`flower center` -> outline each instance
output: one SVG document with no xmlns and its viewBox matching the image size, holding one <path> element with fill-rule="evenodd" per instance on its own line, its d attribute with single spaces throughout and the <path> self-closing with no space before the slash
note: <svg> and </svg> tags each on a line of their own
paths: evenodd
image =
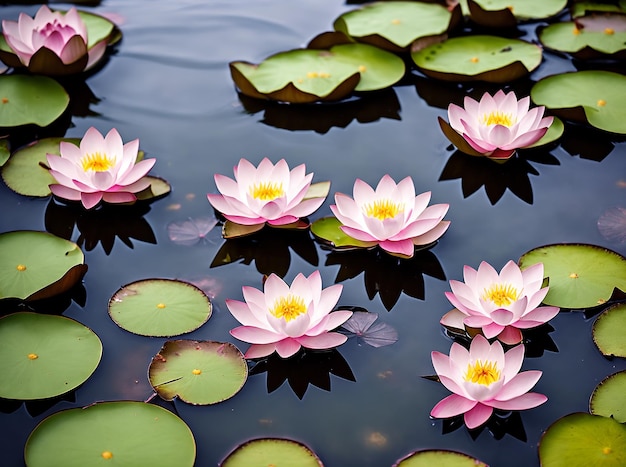
<svg viewBox="0 0 626 467">
<path fill-rule="evenodd" d="M 491 285 L 490 288 L 484 290 L 482 297 L 483 300 L 490 301 L 499 306 L 507 306 L 516 301 L 519 296 L 519 292 L 516 288 L 509 284 L 496 283 Z"/>
<path fill-rule="evenodd" d="M 483 123 L 488 126 L 495 125 L 502 125 L 508 127 L 512 126 L 515 122 L 511 114 L 507 114 L 499 111 L 495 111 L 490 113 L 483 116 Z"/>
<path fill-rule="evenodd" d="M 97 153 L 87 154 L 82 157 L 80 161 L 83 169 L 85 172 L 89 171 L 102 172 L 110 170 L 115 164 L 115 158 L 99 152 L 95 152 Z"/>
<path fill-rule="evenodd" d="M 254 185 L 250 188 L 250 193 L 253 198 L 262 200 L 263 201 L 270 201 L 285 195 L 284 194 L 283 183 L 271 182 L 262 182 Z"/>
<path fill-rule="evenodd" d="M 404 211 L 404 205 L 399 203 L 395 203 L 392 201 L 387 199 L 375 201 L 364 206 L 364 211 L 367 216 L 376 218 L 380 220 L 383 220 L 396 217 L 400 213 Z"/>
<path fill-rule="evenodd" d="M 284 318 L 288 322 L 296 318 L 302 314 L 306 313 L 307 308 L 302 297 L 289 294 L 288 295 L 280 298 L 275 301 L 273 309 L 269 311 L 277 318 Z"/>
<path fill-rule="evenodd" d="M 486 386 L 488 386 L 497 381 L 499 381 L 501 374 L 497 367 L 495 362 L 487 361 L 485 362 L 478 360 L 473 363 L 469 363 L 464 377 L 465 381 L 476 383 Z"/>
</svg>

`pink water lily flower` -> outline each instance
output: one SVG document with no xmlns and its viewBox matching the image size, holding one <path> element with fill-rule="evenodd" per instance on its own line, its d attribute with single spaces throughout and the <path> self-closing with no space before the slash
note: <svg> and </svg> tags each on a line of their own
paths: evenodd
<svg viewBox="0 0 626 467">
<path fill-rule="evenodd" d="M 451 103 L 448 108 L 449 124 L 440 118 L 439 122 L 445 134 L 458 149 L 472 155 L 481 155 L 496 160 L 505 160 L 511 158 L 517 149 L 525 148 L 534 144 L 543 137 L 552 123 L 553 117 L 543 117 L 545 107 L 541 106 L 529 109 L 530 99 L 527 95 L 518 101 L 514 92 L 506 93 L 500 90 L 493 96 L 485 92 L 479 102 L 466 95 L 464 101 L 464 108 Z"/>
<path fill-rule="evenodd" d="M 245 159 L 241 159 L 234 169 L 235 180 L 220 174 L 215 174 L 214 179 L 217 187 L 221 194 L 208 194 L 207 197 L 212 206 L 227 219 L 234 223 L 249 226 L 267 223 L 276 226 L 291 224 L 311 214 L 321 206 L 326 196 L 309 195 L 313 173 L 306 174 L 304 163 L 290 170 L 284 158 L 274 165 L 268 158 L 264 158 L 257 167 Z"/>
<path fill-rule="evenodd" d="M 51 174 L 58 183 L 50 185 L 50 189 L 55 196 L 74 201 L 81 201 L 85 209 L 91 209 L 102 201 L 109 203 L 127 203 L 136 201 L 135 194 L 149 187 L 151 183 L 145 176 L 153 166 L 157 159 L 147 159 L 137 162 L 139 143 L 137 139 L 124 144 L 116 129 L 111 129 L 105 137 L 92 127 L 87 130 L 78 147 L 70 142 L 60 142 L 60 155 L 46 154 Z"/>
<path fill-rule="evenodd" d="M 3 33 L 6 41 L 13 53 L 2 53 L 0 57 L 10 66 L 24 66 L 34 73 L 57 75 L 75 73 L 91 68 L 102 58 L 107 46 L 107 39 L 101 40 L 89 47 L 87 28 L 74 6 L 66 12 L 52 11 L 44 4 L 37 12 L 34 18 L 23 13 L 19 15 L 18 21 L 2 20 Z"/>
<path fill-rule="evenodd" d="M 292 356 L 302 347 L 313 349 L 328 349 L 343 344 L 348 337 L 340 333 L 331 331 L 342 324 L 351 317 L 352 311 L 340 310 L 331 313 L 340 296 L 343 287 L 339 284 L 323 289 L 319 271 L 315 271 L 308 277 L 298 273 L 290 286 L 275 274 L 271 274 L 266 280 L 263 291 L 247 286 L 242 287 L 245 302 L 228 299 L 226 304 L 231 313 L 242 325 L 231 330 L 231 335 L 238 339 L 252 344 L 244 356 L 248 358 L 258 358 L 267 356 L 276 351 L 283 359 Z"/>
<path fill-rule="evenodd" d="M 523 345 L 518 345 L 505 353 L 499 341 L 490 344 L 482 335 L 476 335 L 471 343 L 469 351 L 456 342 L 452 344 L 449 356 L 435 351 L 431 353 L 432 363 L 442 384 L 453 393 L 437 403 L 431 411 L 430 416 L 437 418 L 448 418 L 463 414 L 466 426 L 471 429 L 481 426 L 490 418 L 494 409 L 511 410 L 524 410 L 536 407 L 547 401 L 547 397 L 543 394 L 527 392 L 537 383 L 543 372 L 536 370 L 520 372 L 525 350 Z"/>
<path fill-rule="evenodd" d="M 445 315 L 440 322 L 445 326 L 460 329 L 465 327 L 480 328 L 485 336 L 490 339 L 496 337 L 505 344 L 518 344 L 522 339 L 521 329 L 533 328 L 547 322 L 559 313 L 559 308 L 554 306 L 539 306 L 548 292 L 549 287 L 541 287 L 545 276 L 542 262 L 535 264 L 522 271 L 515 262 L 509 261 L 499 273 L 488 263 L 482 261 L 477 271 L 468 266 L 464 267 L 464 282 L 453 280 L 449 281 L 452 292 L 445 292 L 446 297 L 456 308 Z"/>
<path fill-rule="evenodd" d="M 393 255 L 404 257 L 412 257 L 416 246 L 423 246 L 431 244 L 441 237 L 451 222 L 442 220 L 449 208 L 449 204 L 437 204 L 428 206 L 431 196 L 429 191 L 416 196 L 412 177 L 406 177 L 397 184 L 389 175 L 383 175 L 375 190 L 365 182 L 359 179 L 355 181 L 353 189 L 353 198 L 341 193 L 335 193 L 335 205 L 329 206 L 333 213 L 342 224 L 341 229 L 347 235 L 372 246 L 377 245 Z"/>
</svg>

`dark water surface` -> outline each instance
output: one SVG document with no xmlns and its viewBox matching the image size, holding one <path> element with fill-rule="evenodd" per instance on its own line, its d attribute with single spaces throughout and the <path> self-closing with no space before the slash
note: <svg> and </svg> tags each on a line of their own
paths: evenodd
<svg viewBox="0 0 626 467">
<path fill-rule="evenodd" d="M 454 86 L 438 86 L 415 73 L 399 85 L 366 101 L 294 111 L 287 106 L 244 106 L 231 82 L 227 62 L 239 59 L 257 63 L 270 54 L 302 46 L 319 33 L 331 29 L 334 18 L 352 7 L 336 0 L 174 1 L 105 1 L 93 11 L 119 15 L 124 38 L 104 68 L 85 81 L 99 101 L 90 105 L 91 115 L 74 117 L 65 137 L 80 137 L 92 125 L 104 133 L 114 126 L 126 141 L 139 137 L 141 148 L 158 161 L 151 173 L 169 180 L 172 194 L 114 226 L 119 237 L 98 242 L 112 220 L 89 221 L 72 232 L 71 239 L 82 244 L 89 270 L 84 280 L 85 306 L 74 303 L 63 313 L 94 329 L 104 344 L 103 360 L 93 376 L 69 398 L 47 407 L 6 404 L 0 418 L 0 465 L 23 466 L 23 448 L 29 433 L 44 417 L 60 410 L 106 400 L 145 400 L 153 393 L 147 381 L 147 365 L 166 340 L 135 336 L 118 328 L 107 315 L 107 301 L 122 284 L 150 277 L 212 280 L 215 311 L 208 324 L 183 338 L 231 341 L 244 351 L 249 345 L 235 340 L 227 332 L 238 324 L 224 305 L 225 298 L 242 299 L 241 286 L 261 287 L 262 271 L 285 269 L 287 283 L 297 274 L 321 270 L 325 287 L 340 279 L 345 286 L 339 305 L 366 307 L 400 332 L 396 344 L 378 349 L 349 340 L 334 355 L 334 376 L 324 365 L 324 359 L 313 362 L 317 377 L 330 378 L 330 392 L 310 385 L 301 400 L 287 383 L 268 393 L 268 385 L 280 383 L 280 367 L 251 376 L 239 394 L 223 403 L 205 407 L 160 403 L 183 417 L 196 438 L 198 466 L 215 465 L 240 443 L 250 438 L 272 436 L 289 437 L 307 443 L 328 467 L 387 466 L 415 449 L 442 448 L 463 451 L 493 466 L 538 466 L 537 446 L 542 432 L 561 415 L 587 410 L 590 393 L 602 378 L 626 367 L 622 360 L 608 361 L 595 349 L 590 332 L 593 318 L 578 312 L 563 312 L 551 322 L 554 331 L 541 335 L 523 368 L 544 371 L 535 391 L 548 395 L 547 404 L 521 413 L 493 435 L 484 429 L 474 440 L 464 426 L 450 432 L 448 424 L 428 418 L 430 409 L 449 391 L 420 376 L 433 374 L 430 351 L 448 352 L 452 341 L 444 335 L 438 319 L 452 307 L 444 296 L 450 279 L 462 279 L 463 264 L 475 267 L 484 260 L 498 268 L 536 246 L 562 242 L 593 243 L 626 254 L 626 245 L 608 242 L 600 234 L 595 223 L 607 208 L 626 204 L 626 146 L 606 135 L 569 126 L 563 144 L 549 152 L 536 152 L 496 169 L 495 164 L 454 155 L 437 124 L 437 116 L 444 116 Z M 266 240 L 242 261 L 211 267 L 224 243 L 215 229 L 206 241 L 187 248 L 168 239 L 167 224 L 212 214 L 205 193 L 215 191 L 214 172 L 232 176 L 232 168 L 242 156 L 257 164 L 263 157 L 286 158 L 291 167 L 304 162 L 316 181 L 332 180 L 331 195 L 313 219 L 329 215 L 333 192 L 351 193 L 355 177 L 374 184 L 387 172 L 397 181 L 410 174 L 418 192 L 432 191 L 432 203 L 450 203 L 451 228 L 436 246 L 404 271 L 370 255 L 330 254 L 308 238 L 295 240 L 289 250 L 282 238 Z M 2 185 L 0 189 L 0 231 L 44 229 L 50 200 L 21 198 Z M 531 80 L 575 67 L 566 59 L 548 56 Z M 15 20 L 20 10 L 33 14 L 36 7 L 0 6 L 0 17 Z M 344 358 L 356 381 L 340 368 Z M 521 82 L 514 89 L 527 93 L 529 82 Z M 535 38 L 531 27 L 525 39 Z"/>
</svg>

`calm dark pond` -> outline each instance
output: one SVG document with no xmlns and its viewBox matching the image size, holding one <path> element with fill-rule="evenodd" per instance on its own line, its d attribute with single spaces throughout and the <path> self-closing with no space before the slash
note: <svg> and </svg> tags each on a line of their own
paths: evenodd
<svg viewBox="0 0 626 467">
<path fill-rule="evenodd" d="M 535 152 L 505 166 L 454 156 L 436 121 L 453 95 L 454 86 L 442 87 L 414 73 L 399 85 L 366 101 L 293 111 L 285 106 L 264 106 L 240 101 L 230 77 L 227 62 L 239 59 L 257 63 L 271 54 L 305 45 L 314 35 L 331 29 L 334 18 L 352 7 L 338 0 L 108 1 L 92 9 L 99 13 L 115 13 L 125 37 L 102 70 L 85 80 L 95 98 L 86 116 L 74 116 L 65 136 L 80 137 L 92 125 L 104 133 L 115 126 L 126 141 L 139 137 L 141 148 L 158 160 L 152 173 L 170 181 L 173 193 L 126 219 L 84 220 L 70 237 L 83 245 L 89 270 L 84 280 L 85 304 L 72 303 L 64 313 L 93 329 L 104 343 L 103 360 L 93 376 L 67 399 L 50 406 L 5 404 L 0 415 L 2 466 L 23 466 L 23 447 L 30 432 L 43 418 L 59 410 L 106 400 L 146 400 L 153 393 L 147 381 L 147 366 L 165 340 L 135 336 L 118 328 L 107 315 L 107 301 L 120 286 L 139 279 L 155 277 L 213 281 L 215 313 L 206 325 L 183 338 L 231 341 L 244 351 L 248 345 L 232 338 L 227 332 L 238 324 L 225 307 L 225 298 L 242 299 L 242 285 L 261 287 L 262 272 L 282 269 L 289 283 L 298 272 L 321 271 L 325 287 L 340 279 L 345 286 L 339 305 L 366 307 L 400 332 L 397 344 L 376 349 L 350 340 L 339 348 L 331 369 L 323 358 L 312 363 L 311 376 L 301 370 L 295 385 L 330 380 L 330 392 L 310 385 L 301 400 L 286 382 L 270 393 L 267 386 L 281 382 L 281 368 L 259 369 L 236 396 L 218 405 L 202 407 L 156 402 L 178 413 L 190 427 L 197 443 L 197 466 L 215 465 L 240 443 L 253 437 L 278 436 L 300 440 L 312 448 L 328 467 L 387 466 L 415 449 L 442 448 L 465 452 L 493 466 L 538 466 L 537 444 L 543 431 L 563 414 L 588 410 L 588 399 L 597 382 L 626 366 L 623 360 L 608 361 L 595 349 L 590 332 L 593 318 L 578 312 L 563 312 L 551 322 L 553 331 L 539 335 L 524 368 L 544 371 L 535 391 L 548 395 L 547 404 L 521 413 L 493 435 L 485 429 L 474 440 L 464 426 L 454 430 L 440 420 L 429 419 L 430 408 L 449 392 L 439 384 L 420 377 L 433 374 L 430 351 L 448 352 L 452 341 L 444 335 L 438 319 L 452 307 L 444 296 L 450 279 L 461 279 L 464 264 L 476 267 L 483 259 L 498 268 L 536 246 L 564 242 L 592 243 L 626 254 L 626 245 L 608 242 L 598 231 L 596 221 L 607 208 L 626 204 L 626 145 L 606 135 L 570 126 L 561 145 L 549 151 Z M 190 247 L 174 244 L 168 237 L 167 224 L 213 214 L 205 193 L 215 191 L 213 173 L 229 175 L 242 156 L 257 164 L 265 155 L 274 161 L 285 158 L 291 166 L 304 162 L 316 181 L 332 180 L 331 195 L 312 219 L 329 215 L 334 192 L 351 193 L 355 177 L 374 185 L 387 172 L 397 181 L 410 174 L 418 192 L 432 191 L 432 203 L 450 203 L 451 228 L 436 246 L 404 271 L 371 255 L 330 254 L 307 237 L 295 240 L 288 249 L 283 238 L 267 239 L 239 260 L 235 249 L 228 251 L 234 262 L 214 267 L 223 242 L 216 229 L 207 240 Z M 45 229 L 50 200 L 23 198 L 0 185 L 0 231 Z M 569 60 L 548 55 L 531 79 L 575 68 Z M 34 15 L 36 6 L 2 6 L 0 17 L 15 20 L 20 10 Z M 514 89 L 527 94 L 530 82 L 521 82 Z M 522 38 L 534 39 L 533 25 Z M 354 378 L 340 366 L 344 358 Z"/>
</svg>

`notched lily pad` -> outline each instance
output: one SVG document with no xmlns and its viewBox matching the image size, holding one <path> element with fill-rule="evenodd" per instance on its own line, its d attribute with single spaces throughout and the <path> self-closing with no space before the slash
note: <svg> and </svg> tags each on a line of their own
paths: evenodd
<svg viewBox="0 0 626 467">
<path fill-rule="evenodd" d="M 591 396 L 589 404 L 589 409 L 592 414 L 611 418 L 621 423 L 626 423 L 626 371 L 622 371 L 611 375 L 606 378 L 596 386 Z"/>
<path fill-rule="evenodd" d="M 344 233 L 340 228 L 342 224 L 336 217 L 331 216 L 318 219 L 311 224 L 311 233 L 317 238 L 333 248 L 341 250 L 349 250 L 357 248 L 374 248 L 377 244 L 369 242 L 364 242 L 353 238 Z"/>
<path fill-rule="evenodd" d="M 200 327 L 210 318 L 212 311 L 212 304 L 202 290 L 189 283 L 177 280 L 161 279 L 149 279 L 134 282 L 119 289 L 110 299 L 108 307 L 109 314 L 113 321 L 123 329 L 136 334 L 154 337 L 169 337 L 190 332 Z"/>
<path fill-rule="evenodd" d="M 548 305 L 571 309 L 593 308 L 602 305 L 611 299 L 616 289 L 620 291 L 626 291 L 626 258 L 615 252 L 598 246 L 583 244 L 555 244 L 536 248 L 522 255 L 518 263 L 523 270 L 536 263 L 544 263 L 544 274 L 549 280 L 549 291 L 543 302 Z"/>
<path fill-rule="evenodd" d="M 0 319 L 0 374 L 0 397 L 8 399 L 29 400 L 52 398 L 66 393 L 76 388 L 89 378 L 99 364 L 102 353 L 102 343 L 95 333 L 78 322 L 65 317 L 25 312 L 20 312 L 8 315 Z"/>
<path fill-rule="evenodd" d="M 512 28 L 516 27 L 518 22 L 548 18 L 556 15 L 567 6 L 567 0 L 554 0 L 550 1 L 538 0 L 467 0 L 468 7 L 472 21 L 481 25 L 494 28 Z"/>
<path fill-rule="evenodd" d="M 81 467 L 97 465 L 110 465 L 168 467 L 193 467 L 196 455 L 196 447 L 192 432 L 183 420 L 169 411 L 159 406 L 142 402 L 125 401 L 99 402 L 84 408 L 75 408 L 58 412 L 44 419 L 31 433 L 26 443 L 24 454 L 26 464 L 30 467 L 47 467 L 52 464 L 67 467 Z"/>
<path fill-rule="evenodd" d="M 486 464 L 468 455 L 458 452 L 446 450 L 424 450 L 416 451 L 395 462 L 392 467 L 428 467 L 432 466 L 443 467 L 488 467 Z"/>
<path fill-rule="evenodd" d="M 618 303 L 607 308 L 597 317 L 593 325 L 593 338 L 594 342 L 603 355 L 610 357 L 621 357 L 626 358 L 626 303 Z"/>
<path fill-rule="evenodd" d="M 178 397 L 185 402 L 195 405 L 206 405 L 218 403 L 233 397 L 243 386 L 248 377 L 248 369 L 246 361 L 239 349 L 232 344 L 224 342 L 184 340 L 175 340 L 166 342 L 158 354 L 153 358 L 149 368 L 149 377 L 150 383 L 161 398 L 168 401 Z"/>
<path fill-rule="evenodd" d="M 542 52 L 539 46 L 517 39 L 510 39 L 487 35 L 473 35 L 453 38 L 437 44 L 432 45 L 411 54 L 412 59 L 422 73 L 430 77 L 446 81 L 483 81 L 495 83 L 507 83 L 528 75 L 532 71 L 538 67 L 542 59 Z"/>
<path fill-rule="evenodd" d="M 616 73 L 597 70 L 589 70 L 559 74 L 546 77 L 538 81 L 532 88 L 530 94 L 532 100 L 538 105 L 543 105 L 553 113 L 564 119 L 582 123 L 587 123 L 601 130 L 621 134 L 626 134 L 626 77 Z"/>
<path fill-rule="evenodd" d="M 293 440 L 281 438 L 260 438 L 248 441 L 240 445 L 234 450 L 220 463 L 220 467 L 247 467 L 255 465 L 262 466 L 272 466 L 324 467 L 322 463 L 315 453 L 302 443 Z"/>
</svg>

